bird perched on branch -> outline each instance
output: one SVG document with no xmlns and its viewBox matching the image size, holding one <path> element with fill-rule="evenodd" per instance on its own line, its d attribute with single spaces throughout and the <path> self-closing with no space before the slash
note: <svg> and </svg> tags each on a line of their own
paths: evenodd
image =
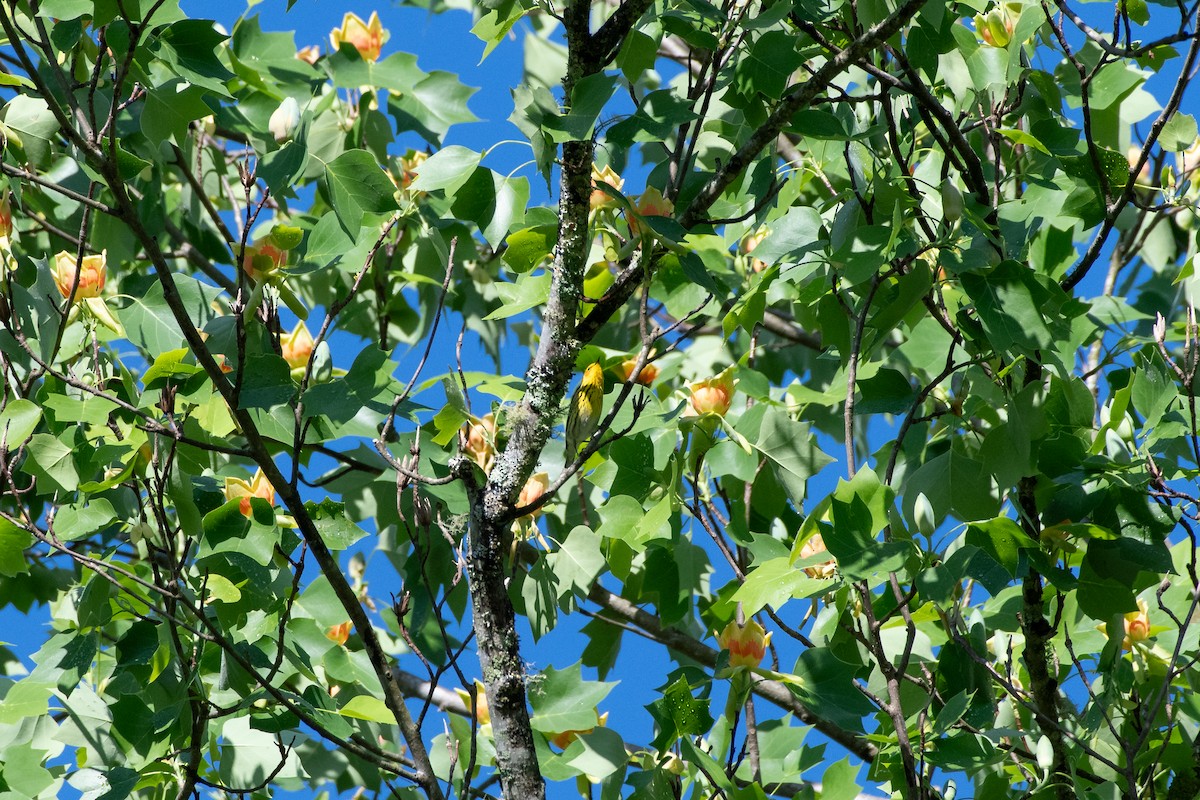
<svg viewBox="0 0 1200 800">
<path fill-rule="evenodd" d="M 566 460 L 568 464 L 574 461 L 579 449 L 595 432 L 599 423 L 603 404 L 603 370 L 599 362 L 594 362 L 586 368 L 582 381 L 572 396 L 566 426 Z"/>
</svg>

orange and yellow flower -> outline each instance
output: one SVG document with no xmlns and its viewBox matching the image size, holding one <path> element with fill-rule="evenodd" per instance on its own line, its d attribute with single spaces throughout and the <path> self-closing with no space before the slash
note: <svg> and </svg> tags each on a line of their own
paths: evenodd
<svg viewBox="0 0 1200 800">
<path fill-rule="evenodd" d="M 344 622 L 330 627 L 326 632 L 326 637 L 339 645 L 345 645 L 348 640 L 352 627 L 352 622 L 348 620 Z"/>
<path fill-rule="evenodd" d="M 281 337 L 281 348 L 283 358 L 293 370 L 302 369 L 306 367 L 314 347 L 314 339 L 302 320 L 293 329 L 290 333 L 285 336 Z"/>
<path fill-rule="evenodd" d="M 591 175 L 593 187 L 597 187 L 602 183 L 618 191 L 622 190 L 624 183 L 623 178 L 608 165 L 598 169 L 593 163 Z M 599 188 L 593 188 L 590 197 L 590 209 L 595 210 L 616 206 L 618 200 Z"/>
<path fill-rule="evenodd" d="M 647 363 L 638 374 L 637 379 L 637 383 L 644 386 L 650 386 L 657 377 L 659 373 L 659 369 L 655 364 Z M 624 360 L 618 367 L 618 371 L 624 381 L 628 381 L 636 365 L 636 359 L 631 359 Z"/>
<path fill-rule="evenodd" d="M 836 572 L 836 561 L 831 558 L 829 560 L 803 568 L 804 572 L 810 577 L 818 579 L 830 579 L 834 577 Z M 811 557 L 827 550 L 821 534 L 817 533 L 810 537 L 801 548 L 799 555 L 801 559 Z"/>
<path fill-rule="evenodd" d="M 7 239 L 11 237 L 13 225 L 11 203 L 7 196 L 3 196 L 0 200 L 0 238 Z"/>
<path fill-rule="evenodd" d="M 489 473 L 495 457 L 495 446 L 496 424 L 494 414 L 490 413 L 481 418 L 473 418 L 471 422 L 463 426 L 463 432 L 466 439 L 465 451 L 474 462 L 478 464 L 485 473 Z"/>
<path fill-rule="evenodd" d="M 81 269 L 77 264 L 75 255 L 63 250 L 54 257 L 53 276 L 56 285 L 64 298 L 71 297 L 73 286 L 75 290 L 74 299 L 79 300 L 100 297 L 105 285 L 107 276 L 106 252 L 84 256 Z"/>
<path fill-rule="evenodd" d="M 596 727 L 606 727 L 606 723 L 608 716 L 608 712 L 597 715 L 597 725 L 590 728 L 579 730 L 570 730 L 561 732 L 552 736 L 549 743 L 562 750 L 564 750 L 577 739 L 579 735 L 585 735 L 593 732 Z"/>
<path fill-rule="evenodd" d="M 634 206 L 635 214 L 630 216 L 629 227 L 632 235 L 639 236 L 642 232 L 639 217 L 658 216 L 671 216 L 674 211 L 674 205 L 670 200 L 665 198 L 657 188 L 649 186 L 637 200 Z"/>
<path fill-rule="evenodd" d="M 1122 648 L 1126 650 L 1132 649 L 1134 645 L 1145 641 L 1150 638 L 1151 630 L 1147 604 L 1142 600 L 1138 600 L 1138 611 L 1126 613 L 1124 617 L 1124 627 L 1125 633 L 1122 643 Z"/>
<path fill-rule="evenodd" d="M 272 276 L 287 263 L 288 253 L 274 244 L 267 236 L 252 245 L 246 247 L 243 258 L 242 265 L 246 274 L 256 282 L 260 282 Z"/>
<path fill-rule="evenodd" d="M 684 412 L 684 416 L 704 416 L 711 413 L 723 418 L 731 406 L 737 380 L 732 377 L 732 367 L 725 370 L 717 376 L 701 381 L 690 383 L 688 405 Z"/>
<path fill-rule="evenodd" d="M 382 47 L 388 36 L 382 25 L 377 12 L 373 12 L 368 22 L 364 22 L 359 16 L 348 11 L 344 16 L 342 26 L 330 32 L 330 40 L 333 50 L 338 51 L 343 42 L 351 44 L 365 61 L 374 62 L 378 60 Z"/>
<path fill-rule="evenodd" d="M 550 484 L 548 474 L 544 472 L 539 472 L 534 474 L 529 478 L 519 494 L 517 504 L 519 508 L 526 507 L 536 502 L 544 495 Z M 535 511 L 531 513 L 537 515 L 538 511 Z"/>
<path fill-rule="evenodd" d="M 766 648 L 769 644 L 772 634 L 767 632 L 755 620 L 751 619 L 743 626 L 735 620 L 730 622 L 718 637 L 718 642 L 722 649 L 729 652 L 729 666 L 757 668 L 764 658 Z"/>
<path fill-rule="evenodd" d="M 239 510 L 245 516 L 249 518 L 252 514 L 252 508 L 251 499 L 257 497 L 265 500 L 273 506 L 275 502 L 275 491 L 260 467 L 249 482 L 242 478 L 230 477 L 225 478 L 224 494 L 227 502 L 236 499 L 240 499 Z"/>
</svg>

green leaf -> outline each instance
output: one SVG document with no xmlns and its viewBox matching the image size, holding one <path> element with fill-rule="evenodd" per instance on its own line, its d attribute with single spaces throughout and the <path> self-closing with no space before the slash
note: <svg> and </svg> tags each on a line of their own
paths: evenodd
<svg viewBox="0 0 1200 800">
<path fill-rule="evenodd" d="M 506 319 L 544 304 L 549 296 L 551 276 L 548 271 L 536 275 L 528 273 L 519 275 L 514 283 L 496 283 L 497 292 L 502 300 L 502 305 L 485 316 L 484 320 Z"/>
<path fill-rule="evenodd" d="M 792 419 L 778 407 L 759 403 L 741 417 L 736 429 L 749 440 L 756 450 L 766 457 L 774 469 L 776 476 L 794 502 L 799 503 L 806 497 L 807 480 L 833 461 L 819 446 L 809 426 Z"/>
<path fill-rule="evenodd" d="M 907 518 L 913 519 L 913 505 L 918 494 L 924 494 L 932 506 L 938 524 L 951 512 L 964 521 L 971 521 L 992 517 L 999 513 L 1000 495 L 984 463 L 951 450 L 933 458 L 915 470 L 906 483 L 904 493 L 904 505 Z"/>
<path fill-rule="evenodd" d="M 188 83 L 230 98 L 226 82 L 236 77 L 222 63 L 215 49 L 229 39 L 227 35 L 218 31 L 212 21 L 196 19 L 177 21 L 156 32 L 149 40 L 151 48 L 159 60 L 168 65 L 173 72 Z"/>
<path fill-rule="evenodd" d="M 240 510 L 240 501 L 236 499 L 223 504 L 203 516 L 203 532 L 197 557 L 199 561 L 223 553 L 236 553 L 248 556 L 259 565 L 268 566 L 271 562 L 274 550 L 280 539 L 275 523 L 275 513 L 269 502 L 257 497 L 251 499 L 251 517 L 244 516 Z"/>
<path fill-rule="evenodd" d="M 587 595 L 596 579 L 605 571 L 607 564 L 601 549 L 602 538 L 588 527 L 580 525 L 572 529 L 558 550 L 544 556 L 550 570 L 557 576 L 560 587 L 582 597 Z"/>
<path fill-rule="evenodd" d="M 389 724 L 395 724 L 395 717 L 382 699 L 367 695 L 358 695 L 351 698 L 345 705 L 338 709 L 338 713 L 342 716 L 374 722 Z"/>
<path fill-rule="evenodd" d="M 542 225 L 513 232 L 507 239 L 507 246 L 502 256 L 503 261 L 516 273 L 526 273 L 544 261 L 552 251 L 557 240 L 557 226 Z"/>
<path fill-rule="evenodd" d="M 617 684 L 598 681 L 585 681 L 582 677 L 581 664 L 577 662 L 561 670 L 548 666 L 537 681 L 531 682 L 529 692 L 530 704 L 533 711 L 530 723 L 534 730 L 549 733 L 556 733 L 571 730 L 586 730 L 598 724 L 597 707 Z"/>
<path fill-rule="evenodd" d="M 780 607 L 789 599 L 805 599 L 827 593 L 836 582 L 830 580 L 816 579 L 808 576 L 800 566 L 794 565 L 790 556 L 782 556 L 764 562 L 753 569 L 731 599 L 742 604 L 745 615 L 753 615 L 766 606 Z"/>
<path fill-rule="evenodd" d="M 273 353 L 247 355 L 242 372 L 243 381 L 238 398 L 239 409 L 269 408 L 289 402 L 295 397 L 297 388 L 291 377 L 291 368 L 281 357 Z"/>
<path fill-rule="evenodd" d="M 55 517 L 55 534 L 63 541 L 74 541 L 88 536 L 111 524 L 117 517 L 117 513 L 110 501 L 102 496 L 85 503 L 73 504 L 60 507 Z"/>
<path fill-rule="evenodd" d="M 1006 517 L 1001 517 L 986 521 L 969 525 L 965 538 L 966 543 L 978 547 L 1006 569 L 1011 578 L 1017 577 L 1021 550 L 1038 549 L 1038 543 L 1023 532 L 1016 522 Z"/>
<path fill-rule="evenodd" d="M 871 468 L 863 468 L 849 481 L 840 481 L 834 494 L 829 500 L 833 525 L 823 537 L 828 551 L 836 558 L 839 570 L 851 579 L 869 578 L 873 573 L 897 570 L 911 552 L 911 544 L 903 540 L 878 541 L 877 536 L 889 522 L 888 510 L 892 505 L 893 491 L 881 483 Z M 799 548 L 793 550 L 792 558 L 797 559 Z"/>
<path fill-rule="evenodd" d="M 364 86 L 386 89 L 399 93 L 406 92 L 425 78 L 427 73 L 417 67 L 417 57 L 411 53 L 397 52 L 375 62 L 364 60 L 353 46 L 344 43 L 341 49 L 330 54 L 324 65 L 332 74 L 334 87 L 357 90 Z"/>
<path fill-rule="evenodd" d="M 453 196 L 456 190 L 470 179 L 480 162 L 481 154 L 462 146 L 452 145 L 440 150 L 419 166 L 416 179 L 412 185 L 413 190 L 422 191 L 445 190 L 448 196 Z"/>
<path fill-rule="evenodd" d="M 672 683 L 663 689 L 661 697 L 650 704 L 647 708 L 658 724 L 659 732 L 652 744 L 656 749 L 664 750 L 682 737 L 688 737 L 705 733 L 711 729 L 713 721 L 708 709 L 708 702 L 693 697 L 691 687 L 686 678 L 681 675 Z"/>
<path fill-rule="evenodd" d="M 773 30 L 763 34 L 753 44 L 746 55 L 738 61 L 733 83 L 741 93 L 749 97 L 759 94 L 771 99 L 779 97 L 791 81 L 796 71 L 805 60 L 804 54 L 796 47 L 794 34 L 781 30 Z"/>
<path fill-rule="evenodd" d="M 184 143 L 187 137 L 189 123 L 212 113 L 212 109 L 203 101 L 207 90 L 181 80 L 177 80 L 154 87 L 147 92 L 140 119 L 143 133 L 155 145 L 172 138 L 178 145 Z"/>
<path fill-rule="evenodd" d="M 389 94 L 388 108 L 396 123 L 397 132 L 414 130 L 433 146 L 440 147 L 443 138 L 452 125 L 474 122 L 478 119 L 468 108 L 467 102 L 477 89 L 462 84 L 456 75 L 446 72 L 434 71 L 406 90 Z"/>
<path fill-rule="evenodd" d="M 821 800 L 852 800 L 860 795 L 861 788 L 857 778 L 862 767 L 852 765 L 848 758 L 844 758 L 827 767 L 822 776 Z"/>
<path fill-rule="evenodd" d="M 118 311 L 118 317 L 130 341 L 154 358 L 164 352 L 177 349 L 185 344 L 183 334 L 164 296 L 161 284 L 155 283 L 146 293 L 144 297 L 134 297 L 129 305 Z M 196 328 L 203 328 L 216 314 L 212 306 L 213 301 L 222 295 L 222 290 L 203 284 L 191 277 L 177 274 L 173 277 L 185 312 Z"/>
<path fill-rule="evenodd" d="M 512 226 L 523 222 L 529 195 L 528 181 L 524 178 L 505 178 L 489 169 L 479 167 L 472 174 L 454 193 L 453 212 L 458 218 L 473 222 L 478 226 L 485 239 L 494 249 L 498 248 Z"/>
<path fill-rule="evenodd" d="M 0 519 L 0 574 L 10 578 L 28 572 L 28 565 L 25 555 L 25 550 L 32 546 L 34 539 L 31 533 L 4 519 Z"/>
<path fill-rule="evenodd" d="M 629 761 L 629 755 L 625 748 L 625 744 L 620 734 L 605 727 L 596 726 L 591 732 L 579 735 L 576 741 L 581 747 L 583 752 L 570 758 L 568 764 L 592 779 L 602 779 L 617 772 Z"/>
<path fill-rule="evenodd" d="M 522 613 L 527 619 L 535 642 L 556 626 L 558 619 L 559 580 L 545 559 L 540 559 L 520 579 L 520 591 L 524 606 Z"/>
<path fill-rule="evenodd" d="M 367 532 L 346 517 L 345 504 L 327 498 L 318 504 L 311 501 L 305 503 L 306 509 L 313 520 L 323 540 L 330 550 L 335 552 L 347 549 L 365 536 Z"/>
<path fill-rule="evenodd" d="M 161 388 L 168 383 L 170 379 L 185 379 L 204 371 L 202 367 L 185 361 L 191 351 L 186 347 L 161 353 L 156 357 L 151 365 L 142 376 L 142 380 L 147 390 Z"/>
<path fill-rule="evenodd" d="M 27 471 L 39 480 L 38 488 L 41 493 L 49 494 L 56 490 L 70 492 L 78 488 L 79 476 L 75 462 L 73 449 L 59 439 L 49 434 L 36 434 L 29 440 L 28 449 L 30 461 L 26 466 Z"/>
<path fill-rule="evenodd" d="M 821 247 L 820 236 L 822 224 L 820 216 L 814 208 L 807 206 L 791 207 L 783 217 L 775 221 L 769 226 L 770 232 L 766 239 L 755 248 L 753 256 L 770 266 L 783 261 L 798 261 L 804 255 Z"/>
<path fill-rule="evenodd" d="M 34 432 L 42 417 L 42 411 L 36 404 L 29 400 L 22 398 L 18 398 L 10 401 L 0 413 L 0 440 L 7 451 L 14 452 L 24 444 Z"/>
<path fill-rule="evenodd" d="M 604 73 L 599 73 L 581 78 L 575 84 L 569 109 L 558 115 L 548 116 L 542 122 L 543 129 L 554 142 L 561 143 L 586 140 L 593 136 L 597 119 L 617 87 L 617 76 Z"/>
<path fill-rule="evenodd" d="M 1187 150 L 1196 142 L 1198 134 L 1197 122 L 1195 116 L 1176 111 L 1169 119 L 1162 129 L 1158 141 L 1165 151 L 1180 152 Z"/>
<path fill-rule="evenodd" d="M 961 276 L 962 286 L 974 302 L 990 342 L 998 352 L 1007 352 L 1018 347 L 1027 351 L 1049 348 L 1053 342 L 1053 336 L 1040 310 L 1042 299 L 1034 295 L 1038 288 L 1029 269 L 1014 261 L 1005 261 L 987 273 L 966 273 Z"/>
<path fill-rule="evenodd" d="M 365 213 L 387 213 L 398 209 L 394 196 L 396 189 L 370 153 L 364 150 L 350 150 L 341 154 L 325 167 L 325 181 L 329 191 L 331 204 L 344 230 L 352 236 L 357 236 Z"/>
</svg>

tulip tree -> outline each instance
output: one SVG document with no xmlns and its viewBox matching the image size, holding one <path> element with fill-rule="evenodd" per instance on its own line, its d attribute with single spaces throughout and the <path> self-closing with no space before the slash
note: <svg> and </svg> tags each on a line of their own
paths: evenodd
<svg viewBox="0 0 1200 800">
<path fill-rule="evenodd" d="M 1200 789 L 1196 539 L 1200 438 L 1197 410 L 1197 121 L 1187 110 L 1200 47 L 1195 4 L 1125 0 L 1113 7 L 1060 0 L 412 1 L 462 22 L 462 49 L 524 48 L 524 80 L 511 88 L 511 119 L 527 147 L 518 169 L 446 138 L 475 120 L 469 87 L 407 53 L 379 19 L 351 16 L 318 47 L 249 12 L 229 29 L 186 16 L 172 0 L 13 0 L 1 4 L 0 210 L 0 603 L 38 645 L 0 649 L 0 797 L 269 796 L 280 790 L 411 797 L 761 798 L 771 796 L 1193 798 Z M 582 372 L 604 378 L 600 419 L 578 447 L 563 448 L 563 427 Z M 624 703 L 617 681 L 650 693 L 649 703 Z"/>
</svg>

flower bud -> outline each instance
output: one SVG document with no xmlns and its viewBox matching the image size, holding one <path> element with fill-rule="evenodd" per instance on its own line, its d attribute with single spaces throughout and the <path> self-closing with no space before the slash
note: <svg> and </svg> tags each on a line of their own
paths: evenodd
<svg viewBox="0 0 1200 800">
<path fill-rule="evenodd" d="M 740 625 L 735 620 L 730 622 L 717 638 L 721 648 L 730 652 L 729 663 L 731 667 L 758 667 L 763 659 L 772 634 L 766 632 L 755 620 L 751 619 L 744 625 Z"/>
<path fill-rule="evenodd" d="M 942 183 L 940 191 L 944 219 L 949 222 L 958 221 L 963 215 L 964 201 L 962 193 L 952 181 L 948 179 Z"/>
<path fill-rule="evenodd" d="M 299 246 L 303 239 L 303 231 L 300 227 L 276 224 L 272 226 L 269 236 L 270 243 L 282 251 L 289 251 Z"/>
<path fill-rule="evenodd" d="M 294 97 L 287 97 L 278 107 L 270 118 L 268 126 L 276 142 L 281 144 L 291 139 L 300 122 L 300 107 Z"/>
<path fill-rule="evenodd" d="M 0 238 L 7 239 L 11 237 L 12 231 L 12 213 L 10 201 L 6 195 L 0 201 Z"/>
<path fill-rule="evenodd" d="M 84 256 L 81 270 L 77 265 L 75 255 L 63 250 L 54 257 L 53 276 L 56 285 L 64 298 L 71 297 L 73 287 L 75 291 L 74 298 L 78 300 L 100 296 L 106 283 L 106 251 L 96 254 Z"/>
<path fill-rule="evenodd" d="M 343 43 L 351 44 L 365 61 L 374 62 L 378 60 L 382 45 L 389 35 L 383 28 L 377 12 L 373 12 L 368 22 L 364 22 L 360 17 L 348 11 L 344 16 L 341 28 L 331 31 L 330 42 L 334 51 L 338 51 Z"/>
<path fill-rule="evenodd" d="M 928 537 L 932 536 L 936 529 L 936 517 L 932 505 L 927 496 L 923 493 L 918 493 L 914 503 L 914 519 L 917 528 L 920 533 Z"/>
</svg>

